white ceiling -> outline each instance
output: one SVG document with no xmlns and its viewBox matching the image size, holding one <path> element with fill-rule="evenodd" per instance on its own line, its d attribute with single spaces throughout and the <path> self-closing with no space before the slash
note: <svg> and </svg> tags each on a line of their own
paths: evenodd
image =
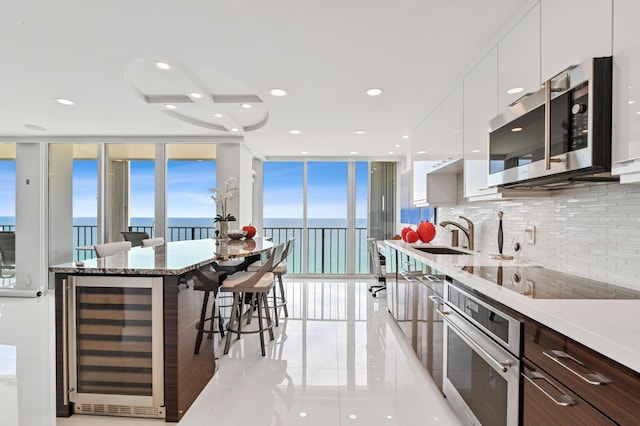
<svg viewBox="0 0 640 426">
<path fill-rule="evenodd" d="M 0 15 L 1 56 L 0 77 L 1 106 L 0 137 L 119 136 L 242 136 L 256 151 L 268 157 L 301 156 L 349 156 L 353 150 L 363 157 L 400 157 L 406 153 L 409 141 L 403 139 L 446 95 L 501 32 L 532 1 L 528 0 L 175 0 L 22 0 L 3 3 Z M 184 96 L 194 90 L 206 96 L 189 103 L 176 103 L 177 110 L 168 111 L 161 96 Z M 253 99 L 251 110 L 242 108 L 238 97 L 222 103 L 218 96 L 239 95 Z M 289 95 L 279 99 L 268 94 L 270 88 L 285 88 Z M 370 97 L 363 92 L 370 87 L 384 88 L 382 96 Z M 59 105 L 54 98 L 70 98 L 77 103 L 73 106 Z M 173 65 L 168 72 L 154 67 L 156 60 Z M 47 130 L 32 130 L 24 125 L 37 125 Z M 299 135 L 288 134 L 293 128 L 303 132 Z M 225 114 L 221 120 L 212 115 L 217 112 Z M 366 134 L 353 134 L 358 129 L 366 130 Z"/>
</svg>

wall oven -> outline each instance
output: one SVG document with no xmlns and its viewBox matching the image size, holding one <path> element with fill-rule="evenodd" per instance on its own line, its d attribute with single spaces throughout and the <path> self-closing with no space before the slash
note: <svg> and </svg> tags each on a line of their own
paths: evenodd
<svg viewBox="0 0 640 426">
<path fill-rule="evenodd" d="M 460 419 L 470 425 L 517 425 L 519 421 L 520 363 L 522 322 L 519 320 L 475 296 L 461 284 L 448 278 L 445 284 L 445 305 L 439 312 L 444 321 L 444 373 L 443 390 Z"/>
<path fill-rule="evenodd" d="M 612 57 L 593 58 L 580 65 L 571 67 L 546 82 L 541 90 L 524 96 L 513 104 L 504 112 L 490 121 L 489 146 L 489 185 L 510 187 L 551 185 L 566 182 L 585 180 L 610 180 L 611 148 Z"/>
</svg>

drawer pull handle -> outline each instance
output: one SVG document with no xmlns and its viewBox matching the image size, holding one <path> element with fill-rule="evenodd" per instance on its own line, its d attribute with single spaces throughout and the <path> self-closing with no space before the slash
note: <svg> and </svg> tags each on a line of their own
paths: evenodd
<svg viewBox="0 0 640 426">
<path fill-rule="evenodd" d="M 428 296 L 434 303 L 440 305 L 444 305 L 445 303 L 444 299 L 443 299 L 438 295 L 434 295 L 436 294 Z"/>
<path fill-rule="evenodd" d="M 549 398 L 556 404 L 563 407 L 568 406 L 575 405 L 576 401 L 569 395 L 563 392 L 556 384 L 552 382 L 546 377 L 540 373 L 536 371 L 531 371 L 525 370 L 524 373 L 525 378 L 535 387 L 539 390 Z M 558 391 L 559 394 L 553 394 L 549 392 L 535 381 L 540 380 L 545 382 Z"/>
<path fill-rule="evenodd" d="M 431 282 L 441 282 L 441 279 L 439 277 L 432 275 L 424 275 L 426 279 L 430 281 Z"/>
<path fill-rule="evenodd" d="M 583 363 L 575 358 L 560 350 L 551 350 L 549 351 L 544 351 L 543 354 L 550 358 L 583 380 L 592 385 L 602 385 L 613 382 L 612 381 L 600 373 L 594 371 L 589 368 Z M 568 362 L 572 361 L 585 369 L 590 371 L 590 373 L 582 373 L 574 369 Z"/>
<path fill-rule="evenodd" d="M 635 161 L 640 160 L 640 157 L 634 157 L 626 159 L 617 161 L 614 163 L 624 165 L 635 162 Z"/>
</svg>

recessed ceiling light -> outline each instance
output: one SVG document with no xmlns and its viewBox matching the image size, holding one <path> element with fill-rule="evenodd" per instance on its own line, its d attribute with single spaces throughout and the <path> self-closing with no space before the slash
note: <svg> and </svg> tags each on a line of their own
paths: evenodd
<svg viewBox="0 0 640 426">
<path fill-rule="evenodd" d="M 633 104 L 636 102 L 634 100 L 630 100 L 629 102 L 628 100 L 628 104 Z"/>
<path fill-rule="evenodd" d="M 234 132 L 238 132 L 239 129 L 237 128 L 231 128 L 231 131 Z"/>
<path fill-rule="evenodd" d="M 245 104 L 242 104 L 242 108 L 247 109 L 253 108 L 252 107 L 252 105 L 247 103 L 243 103 Z"/>
<path fill-rule="evenodd" d="M 164 106 L 168 109 L 173 110 L 177 108 L 175 105 L 171 104 L 167 104 Z"/>
<path fill-rule="evenodd" d="M 364 130 L 355 130 L 354 133 L 357 134 L 363 134 L 367 132 Z"/>
<path fill-rule="evenodd" d="M 418 151 L 417 154 L 424 154 L 427 152 L 425 151 Z"/>
<path fill-rule="evenodd" d="M 474 153 L 478 153 L 481 151 L 478 149 L 471 151 Z"/>
<path fill-rule="evenodd" d="M 388 154 L 390 154 L 390 155 L 394 153 L 393 151 L 389 151 Z"/>
<path fill-rule="evenodd" d="M 274 89 L 270 89 L 269 92 L 272 96 L 281 97 L 285 96 L 289 93 L 286 90 L 278 88 L 272 88 Z"/>
<path fill-rule="evenodd" d="M 300 154 L 304 154 L 302 155 L 307 154 L 308 154 L 308 151 L 301 151 Z"/>
<path fill-rule="evenodd" d="M 59 103 L 65 105 L 73 105 L 76 103 L 73 101 L 68 99 L 62 98 L 56 98 L 55 100 Z"/>
<path fill-rule="evenodd" d="M 403 134 L 402 139 L 407 139 L 410 137 L 408 135 L 404 135 Z"/>
<path fill-rule="evenodd" d="M 300 412 L 299 415 L 301 417 L 306 417 L 307 415 L 307 413 L 305 412 Z"/>
<path fill-rule="evenodd" d="M 402 145 L 398 144 L 395 144 L 394 147 L 396 148 L 398 148 Z"/>
<path fill-rule="evenodd" d="M 353 414 L 351 414 L 350 413 L 349 418 L 353 420 L 357 419 L 357 415 Z"/>
<path fill-rule="evenodd" d="M 513 132 L 519 132 L 523 130 L 523 128 L 521 127 L 515 127 L 510 130 Z"/>
<path fill-rule="evenodd" d="M 516 94 L 520 93 L 524 91 L 524 88 L 520 87 L 515 87 L 507 90 L 507 94 Z"/>
<path fill-rule="evenodd" d="M 353 155 L 357 154 L 357 151 L 352 151 L 349 153 Z"/>
<path fill-rule="evenodd" d="M 167 70 L 171 69 L 171 67 L 168 63 L 162 62 L 156 62 L 155 65 L 158 68 L 163 70 Z"/>
<path fill-rule="evenodd" d="M 370 96 L 378 96 L 382 94 L 383 92 L 383 90 L 379 88 L 371 88 L 366 90 L 366 94 Z"/>
<path fill-rule="evenodd" d="M 33 130 L 44 131 L 48 130 L 47 129 L 41 126 L 33 124 L 24 124 L 24 127 Z"/>
<path fill-rule="evenodd" d="M 201 99 L 203 97 L 202 94 L 196 92 L 192 92 L 191 94 L 190 92 L 190 97 L 197 99 Z"/>
<path fill-rule="evenodd" d="M 293 135 L 297 135 L 301 134 L 301 131 L 300 130 L 292 129 L 294 130 L 290 130 L 289 133 Z"/>
<path fill-rule="evenodd" d="M 220 113 L 216 113 L 215 112 L 214 117 L 218 118 L 222 118 L 223 116 L 224 115 Z"/>
</svg>

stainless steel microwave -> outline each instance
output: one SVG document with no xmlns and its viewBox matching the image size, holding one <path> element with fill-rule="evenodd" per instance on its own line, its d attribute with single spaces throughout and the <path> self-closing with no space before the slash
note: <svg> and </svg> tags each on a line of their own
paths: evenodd
<svg viewBox="0 0 640 426">
<path fill-rule="evenodd" d="M 575 181 L 609 179 L 611 161 L 612 57 L 592 58 L 580 65 L 570 67 L 546 82 L 541 90 L 524 96 L 514 103 L 504 112 L 490 121 L 489 146 L 489 170 L 488 185 L 510 187 L 551 185 Z"/>
</svg>

